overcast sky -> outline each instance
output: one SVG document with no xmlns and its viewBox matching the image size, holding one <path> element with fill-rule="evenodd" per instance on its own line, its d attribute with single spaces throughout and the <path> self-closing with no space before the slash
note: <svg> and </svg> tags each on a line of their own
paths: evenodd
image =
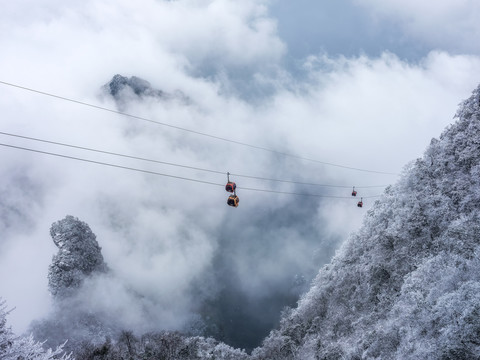
<svg viewBox="0 0 480 360">
<path fill-rule="evenodd" d="M 101 90 L 115 74 L 141 77 L 168 94 L 184 94 L 166 100 L 126 98 L 122 111 L 171 125 L 332 164 L 388 173 L 400 173 L 407 163 L 422 155 L 423 150 L 453 119 L 458 105 L 480 83 L 480 2 L 473 0 L 348 0 L 326 1 L 304 0 L 261 0 L 97 1 L 3 1 L 0 17 L 0 81 L 10 83 L 112 109 L 118 105 Z M 320 261 L 326 262 L 340 242 L 357 228 L 374 199 L 365 200 L 366 208 L 359 210 L 352 199 L 307 198 L 243 190 L 248 187 L 349 197 L 349 188 L 302 187 L 237 178 L 241 202 L 238 210 L 226 207 L 226 194 L 221 187 L 137 173 L 0 147 L 0 294 L 15 311 L 8 317 L 16 332 L 24 331 L 32 319 L 43 316 L 50 307 L 46 275 L 55 249 L 48 233 L 50 225 L 70 213 L 89 224 L 103 249 L 104 258 L 121 281 L 101 286 L 121 293 L 123 287 L 151 295 L 160 321 L 174 329 L 187 316 L 194 300 L 188 297 L 192 281 L 199 275 L 211 272 L 212 262 L 228 235 L 250 245 L 230 256 L 241 287 L 252 294 L 283 278 L 282 269 L 302 270 L 300 264 L 312 264 L 311 252 L 325 252 Z M 394 184 L 396 176 L 330 166 L 159 126 L 0 84 L 0 131 L 232 173 L 334 185 L 359 186 Z M 0 142 L 222 184 L 227 176 L 119 159 L 2 136 Z M 309 208 L 310 241 L 302 240 L 302 229 L 291 221 L 304 208 Z M 274 236 L 277 249 L 258 250 L 249 240 Z M 381 194 L 382 188 L 361 189 L 365 196 Z M 129 324 L 144 322 L 133 311 Z M 95 307 L 108 307 L 100 294 Z M 312 242 L 314 227 L 318 233 L 318 245 Z M 205 291 L 215 291 L 213 284 L 205 284 Z M 275 231 L 269 228 L 269 218 L 275 225 Z"/>
</svg>

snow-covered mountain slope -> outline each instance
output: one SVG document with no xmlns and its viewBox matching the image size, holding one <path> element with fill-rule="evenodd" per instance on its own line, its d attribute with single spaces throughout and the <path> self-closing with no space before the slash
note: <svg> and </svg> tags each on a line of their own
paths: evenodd
<svg viewBox="0 0 480 360">
<path fill-rule="evenodd" d="M 443 132 L 439 140 L 433 139 L 424 156 L 407 166 L 398 183 L 388 188 L 368 213 L 360 230 L 348 239 L 329 265 L 322 267 L 310 290 L 300 301 L 297 308 L 285 311 L 280 328 L 272 332 L 260 348 L 254 350 L 253 357 L 260 359 L 480 359 L 480 86 L 469 99 L 461 105 L 456 115 L 457 121 Z"/>
</svg>

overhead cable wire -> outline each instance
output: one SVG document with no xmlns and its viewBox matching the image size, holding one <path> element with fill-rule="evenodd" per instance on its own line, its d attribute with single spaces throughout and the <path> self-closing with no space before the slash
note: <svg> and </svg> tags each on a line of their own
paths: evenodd
<svg viewBox="0 0 480 360">
<path fill-rule="evenodd" d="M 326 195 L 316 194 L 304 193 L 290 192 L 280 191 L 268 189 L 260 189 L 245 187 L 240 187 L 237 185 L 236 189 L 251 191 L 263 192 L 280 194 L 284 194 L 300 196 L 321 197 L 330 198 L 355 200 L 356 199 L 350 196 L 340 196 Z M 376 198 L 382 196 L 379 194 L 376 195 L 366 196 L 361 197 L 364 198 Z"/>
<path fill-rule="evenodd" d="M 39 150 L 18 146 L 2 143 L 0 143 L 0 146 L 37 153 L 52 156 L 89 163 L 132 171 L 144 173 L 152 175 L 167 177 L 182 180 L 223 187 L 225 185 L 213 182 L 167 174 L 141 169 L 114 164 L 87 159 L 67 155 L 55 153 Z M 273 193 L 301 196 L 314 197 L 344 199 L 350 199 L 350 197 L 304 193 L 288 192 L 278 191 L 266 189 L 249 188 L 247 187 L 243 188 L 237 187 L 239 189 L 250 191 Z M 365 196 L 362 198 L 372 198 L 382 196 L 380 195 L 376 195 L 372 196 Z"/>
<path fill-rule="evenodd" d="M 180 167 L 185 168 L 202 171 L 220 174 L 226 174 L 226 172 L 212 170 L 196 167 L 178 164 L 174 163 L 151 159 L 129 155 L 113 152 L 91 148 L 75 145 L 59 142 L 42 139 L 4 132 L 0 132 L 0 135 L 15 137 L 29 140 L 51 144 L 61 146 L 73 148 L 88 151 L 121 157 L 149 162 L 157 163 L 165 165 Z"/>
<path fill-rule="evenodd" d="M 288 183 L 301 185 L 316 186 L 322 187 L 341 188 L 352 188 L 352 185 L 342 185 L 324 184 L 305 182 L 295 181 L 291 180 L 277 179 L 254 176 L 230 173 L 231 176 L 235 176 L 240 177 L 267 181 L 276 182 Z M 368 185 L 366 186 L 355 186 L 355 188 L 363 189 L 370 188 L 384 188 L 389 185 Z"/>
<path fill-rule="evenodd" d="M 365 169 L 347 166 L 318 160 L 276 150 L 239 141 L 186 128 L 158 121 L 135 115 L 89 103 L 54 94 L 34 89 L 3 81 L 0 80 L 0 84 L 9 86 L 47 96 L 89 107 L 100 110 L 151 123 L 198 135 L 239 145 L 277 154 L 288 157 L 335 167 L 356 171 L 388 175 L 399 175 L 396 173 L 388 172 Z"/>
<path fill-rule="evenodd" d="M 189 178 L 167 174 L 165 174 L 147 170 L 135 168 L 119 165 L 87 159 L 61 154 L 49 152 L 17 146 L 8 144 L 0 143 L 0 146 L 2 146 L 22 150 L 53 156 L 74 160 L 96 164 L 104 166 L 119 168 L 127 170 L 139 172 L 155 175 L 168 177 L 182 180 L 191 181 L 207 184 L 211 185 L 224 186 L 223 184 L 214 183 L 212 182 Z"/>
<path fill-rule="evenodd" d="M 178 167 L 201 171 L 219 174 L 226 174 L 226 172 L 185 165 L 169 162 L 151 159 L 102 150 L 59 142 L 21 135 L 4 132 L 0 131 L 0 135 L 3 135 L 13 137 L 50 144 L 72 148 L 93 152 L 116 156 L 126 158 L 161 164 L 165 165 Z M 333 185 L 313 183 L 304 182 L 289 180 L 267 178 L 263 177 L 230 173 L 230 175 L 238 177 L 260 180 L 295 184 L 302 185 L 338 188 L 350 188 L 353 186 L 347 185 Z M 386 185 L 372 185 L 368 186 L 354 186 L 357 188 L 380 188 L 388 186 Z"/>
</svg>

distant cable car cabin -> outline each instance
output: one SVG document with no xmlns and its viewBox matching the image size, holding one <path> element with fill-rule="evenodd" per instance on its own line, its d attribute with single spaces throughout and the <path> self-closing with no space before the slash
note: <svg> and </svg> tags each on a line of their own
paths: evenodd
<svg viewBox="0 0 480 360">
<path fill-rule="evenodd" d="M 236 188 L 236 183 L 229 180 L 229 172 L 227 172 L 227 184 L 225 186 L 225 190 L 228 192 L 234 193 Z"/>
<path fill-rule="evenodd" d="M 357 204 L 358 207 L 361 208 L 363 207 L 363 200 L 362 202 L 363 198 L 361 198 L 361 199 Z"/>
<path fill-rule="evenodd" d="M 239 197 L 236 195 L 230 195 L 227 200 L 227 204 L 230 206 L 234 207 L 238 207 L 239 201 Z"/>
<path fill-rule="evenodd" d="M 355 187 L 353 187 L 352 194 L 351 195 L 355 197 L 357 194 L 357 190 L 356 192 Z"/>
</svg>

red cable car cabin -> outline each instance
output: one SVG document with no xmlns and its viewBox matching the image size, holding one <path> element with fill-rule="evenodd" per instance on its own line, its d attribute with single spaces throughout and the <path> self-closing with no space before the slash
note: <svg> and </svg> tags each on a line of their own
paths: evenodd
<svg viewBox="0 0 480 360">
<path fill-rule="evenodd" d="M 357 195 L 357 192 L 353 187 L 352 194 L 350 195 L 355 196 Z"/>
<path fill-rule="evenodd" d="M 228 181 L 225 187 L 225 190 L 228 192 L 234 193 L 236 188 L 236 184 L 237 183 L 233 182 Z"/>
<path fill-rule="evenodd" d="M 239 201 L 239 197 L 236 195 L 230 195 L 227 200 L 227 204 L 230 206 L 234 207 L 238 207 Z"/>
<path fill-rule="evenodd" d="M 357 206 L 361 208 L 362 206 L 363 208 L 363 201 L 361 201 L 364 199 L 360 199 L 362 200 L 357 203 Z"/>
</svg>

